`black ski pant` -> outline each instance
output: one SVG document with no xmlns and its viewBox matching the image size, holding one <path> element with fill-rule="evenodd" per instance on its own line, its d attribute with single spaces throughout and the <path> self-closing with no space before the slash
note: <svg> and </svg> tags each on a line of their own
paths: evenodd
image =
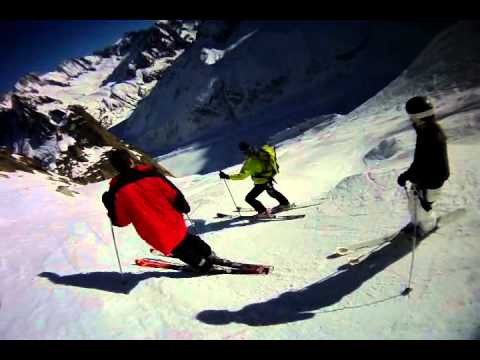
<svg viewBox="0 0 480 360">
<path fill-rule="evenodd" d="M 256 199 L 263 191 L 267 191 L 268 195 L 277 200 L 280 205 L 288 205 L 289 203 L 288 199 L 282 194 L 278 191 L 274 189 L 272 181 L 270 181 L 264 184 L 256 184 L 252 190 L 246 195 L 245 200 L 250 205 L 259 213 L 266 211 L 266 209 L 262 203 Z"/>
<path fill-rule="evenodd" d="M 212 251 L 209 245 L 202 240 L 199 236 L 188 233 L 187 234 L 184 239 L 172 252 L 173 256 L 181 260 L 189 265 L 201 273 L 205 273 L 209 271 L 213 265 L 210 259 L 211 254 L 212 256 Z"/>
</svg>

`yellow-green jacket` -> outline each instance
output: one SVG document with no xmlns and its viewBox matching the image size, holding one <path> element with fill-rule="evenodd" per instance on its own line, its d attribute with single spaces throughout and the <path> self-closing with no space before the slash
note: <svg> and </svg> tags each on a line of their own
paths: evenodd
<svg viewBox="0 0 480 360">
<path fill-rule="evenodd" d="M 229 175 L 229 179 L 234 180 L 242 180 L 250 176 L 255 184 L 264 184 L 268 182 L 273 177 L 273 173 L 272 169 L 268 169 L 266 163 L 260 159 L 257 154 L 252 154 L 246 160 L 238 174 Z"/>
</svg>

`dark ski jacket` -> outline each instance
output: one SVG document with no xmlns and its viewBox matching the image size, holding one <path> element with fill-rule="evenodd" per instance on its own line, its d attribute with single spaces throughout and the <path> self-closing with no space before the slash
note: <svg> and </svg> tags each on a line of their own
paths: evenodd
<svg viewBox="0 0 480 360">
<path fill-rule="evenodd" d="M 139 165 L 113 178 L 110 182 L 110 189 L 102 195 L 102 199 L 113 225 L 123 227 L 132 223 L 141 238 L 145 240 L 149 245 L 167 255 L 186 237 L 187 229 L 182 213 L 190 212 L 190 207 L 180 190 L 161 174 L 154 167 L 146 165 Z"/>
<path fill-rule="evenodd" d="M 447 147 L 446 135 L 437 123 L 431 122 L 421 126 L 416 126 L 417 137 L 413 163 L 406 172 L 406 179 L 424 189 L 435 189 L 440 188 L 450 175 Z"/>
</svg>

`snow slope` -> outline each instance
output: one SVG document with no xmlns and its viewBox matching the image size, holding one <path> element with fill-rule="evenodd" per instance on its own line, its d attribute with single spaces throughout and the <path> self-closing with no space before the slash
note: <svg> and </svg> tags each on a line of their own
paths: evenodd
<svg viewBox="0 0 480 360">
<path fill-rule="evenodd" d="M 273 134 L 291 124 L 295 124 L 307 117 L 334 112 L 346 114 L 372 96 L 398 75 L 441 28 L 440 24 L 407 22 L 349 21 L 243 21 L 233 24 L 207 20 L 200 28 L 197 40 L 168 70 L 165 75 L 125 121 L 111 129 L 118 137 L 143 148 L 154 156 L 161 155 L 195 141 L 201 141 L 200 137 L 210 137 L 216 132 L 236 132 L 245 127 L 260 122 L 270 122 L 269 135 Z M 203 175 L 211 170 L 201 169 Z"/>
<path fill-rule="evenodd" d="M 5 339 L 471 339 L 480 337 L 480 245 L 478 241 L 480 201 L 480 163 L 477 155 L 480 149 L 480 94 L 478 69 L 466 70 L 479 65 L 479 45 L 468 40 L 478 35 L 479 23 L 463 23 L 449 29 L 434 40 L 409 69 L 379 93 L 349 115 L 311 118 L 305 129 L 292 128 L 276 135 L 281 170 L 277 186 L 292 202 L 319 200 L 319 206 L 291 211 L 306 214 L 303 220 L 252 224 L 212 219 L 217 211 L 228 212 L 234 208 L 226 188 L 215 172 L 203 175 L 191 175 L 173 180 L 185 193 L 192 207 L 190 216 L 196 225 L 194 230 L 209 243 L 218 255 L 236 260 L 273 264 L 276 270 L 269 276 L 225 275 L 198 277 L 186 273 L 150 270 L 131 265 L 135 258 L 149 256 L 148 248 L 131 227 L 115 229 L 127 285 L 121 285 L 108 221 L 100 199 L 107 186 L 106 182 L 77 187 L 79 195 L 72 198 L 50 191 L 47 179 L 41 174 L 16 173 L 3 175 L 0 181 L 0 232 L 3 240 L 0 244 L 0 338 Z M 437 212 L 442 215 L 459 208 L 468 210 L 465 216 L 425 239 L 416 250 L 412 293 L 408 298 L 400 295 L 406 284 L 411 256 L 409 243 L 390 244 L 378 250 L 377 256 L 350 269 L 341 268 L 346 258 L 328 259 L 334 248 L 393 233 L 408 222 L 405 195 L 396 183 L 396 177 L 412 162 L 415 134 L 403 112 L 404 99 L 418 92 L 432 94 L 449 141 L 448 148 L 452 175 L 437 206 Z M 250 180 L 229 183 L 238 204 L 251 187 Z M 187 163 L 189 156 L 202 158 L 200 153 L 185 151 L 181 153 Z M 270 205 L 276 204 L 263 193 L 259 199 Z M 440 59 L 438 63 L 428 62 L 430 55 Z M 225 171 L 238 169 L 239 164 Z"/>
</svg>

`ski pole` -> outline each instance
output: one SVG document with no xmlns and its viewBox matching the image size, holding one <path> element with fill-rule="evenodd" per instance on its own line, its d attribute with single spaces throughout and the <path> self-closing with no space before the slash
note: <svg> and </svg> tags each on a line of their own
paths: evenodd
<svg viewBox="0 0 480 360">
<path fill-rule="evenodd" d="M 241 208 L 237 206 L 237 205 L 232 194 L 228 185 L 226 179 L 224 179 L 225 184 L 229 192 L 233 202 L 238 212 L 240 213 L 240 210 Z"/>
<path fill-rule="evenodd" d="M 185 214 L 187 218 L 193 227 L 195 229 L 194 234 L 197 235 L 196 232 L 196 226 L 195 224 L 191 219 L 188 214 Z"/>
<path fill-rule="evenodd" d="M 118 263 L 120 271 L 121 277 L 121 282 L 124 283 L 125 283 L 125 281 L 123 275 L 123 271 L 121 265 L 121 264 L 117 247 L 116 242 L 113 226 L 112 222 L 111 224 L 110 222 L 111 228 L 112 236 L 116 253 Z"/>
<path fill-rule="evenodd" d="M 408 283 L 407 287 L 406 287 L 402 293 L 402 295 L 407 295 L 412 291 L 411 284 L 413 273 L 415 254 L 416 243 L 417 237 L 417 198 L 418 192 L 416 188 L 416 186 L 413 190 L 414 212 L 414 228 L 412 246 L 412 257 L 410 267 Z"/>
</svg>

